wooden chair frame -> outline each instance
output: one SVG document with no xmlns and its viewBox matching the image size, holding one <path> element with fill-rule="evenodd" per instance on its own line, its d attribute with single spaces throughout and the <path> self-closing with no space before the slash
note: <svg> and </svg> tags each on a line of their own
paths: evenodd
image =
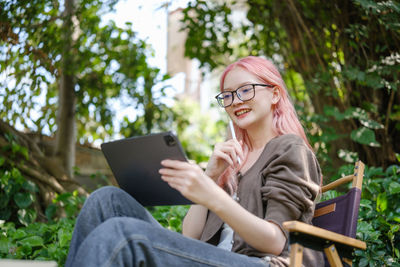
<svg viewBox="0 0 400 267">
<path fill-rule="evenodd" d="M 283 227 L 289 232 L 291 245 L 290 250 L 290 267 L 297 267 L 302 266 L 302 262 L 303 248 L 306 247 L 313 249 L 324 251 L 330 265 L 339 267 L 343 266 L 342 261 L 351 266 L 352 266 L 351 253 L 356 249 L 366 249 L 366 243 L 351 237 L 298 221 L 288 221 L 283 223 Z M 355 170 L 353 175 L 343 177 L 321 188 L 322 193 L 338 187 L 338 186 L 352 181 L 352 186 L 362 190 L 362 184 L 364 172 L 364 165 L 361 161 L 357 161 L 355 165 Z M 325 212 L 324 207 L 315 211 L 314 216 Z M 338 249 L 341 252 L 342 260 L 339 255 Z"/>
</svg>

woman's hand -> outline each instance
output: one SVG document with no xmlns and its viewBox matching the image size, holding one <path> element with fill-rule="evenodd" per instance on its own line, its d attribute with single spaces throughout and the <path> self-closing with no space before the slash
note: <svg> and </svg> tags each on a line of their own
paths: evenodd
<svg viewBox="0 0 400 267">
<path fill-rule="evenodd" d="M 275 224 L 258 217 L 246 210 L 230 196 L 209 177 L 204 173 L 200 167 L 194 164 L 186 162 L 174 160 L 163 160 L 161 163 L 163 167 L 159 170 L 163 180 L 187 198 L 195 203 L 199 204 L 214 212 L 225 222 L 231 226 L 234 231 L 244 239 L 247 243 L 260 251 L 277 255 L 281 253 L 286 241 L 286 237 L 280 228 Z M 186 235 L 195 238 L 199 238 L 205 223 L 206 211 L 202 209 L 203 215 L 199 216 L 205 221 L 198 222 L 199 224 L 193 226 L 193 221 L 191 222 L 192 226 L 187 229 Z"/>
<path fill-rule="evenodd" d="M 206 174 L 214 180 L 218 178 L 228 166 L 235 167 L 238 163 L 238 157 L 243 161 L 244 157 L 241 140 L 240 144 L 236 139 L 231 139 L 222 143 L 218 143 L 215 145 L 213 153 L 210 158 L 206 170 Z"/>
<path fill-rule="evenodd" d="M 195 203 L 208 207 L 210 207 L 215 196 L 220 193 L 225 193 L 211 178 L 207 176 L 201 168 L 195 164 L 187 162 L 175 160 L 163 160 L 161 163 L 164 168 L 160 168 L 159 172 L 162 176 L 160 177 L 169 184 L 173 188 L 177 190 L 188 199 Z"/>
</svg>

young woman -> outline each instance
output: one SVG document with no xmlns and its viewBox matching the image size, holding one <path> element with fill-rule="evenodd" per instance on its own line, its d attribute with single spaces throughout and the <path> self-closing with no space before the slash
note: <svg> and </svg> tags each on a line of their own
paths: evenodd
<svg viewBox="0 0 400 267">
<path fill-rule="evenodd" d="M 283 81 L 277 69 L 270 61 L 257 57 L 246 57 L 228 66 L 222 76 L 220 85 L 221 93 L 216 96 L 219 106 L 223 107 L 233 122 L 237 138 L 216 145 L 205 172 L 195 164 L 167 159 L 162 162 L 163 168 L 159 170 L 163 180 L 196 204 L 191 207 L 183 222 L 183 235 L 162 228 L 148 212 L 129 195 L 118 188 L 106 187 L 95 191 L 87 200 L 78 218 L 71 243 L 66 266 L 288 266 L 288 234 L 282 227 L 283 221 L 296 220 L 311 223 L 321 178 L 320 168 L 290 101 Z M 321 253 L 305 250 L 303 261 L 304 266 L 323 266 Z"/>
</svg>

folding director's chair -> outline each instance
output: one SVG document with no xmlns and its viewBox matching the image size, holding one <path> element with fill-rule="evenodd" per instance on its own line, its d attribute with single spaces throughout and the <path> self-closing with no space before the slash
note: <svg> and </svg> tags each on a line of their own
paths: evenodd
<svg viewBox="0 0 400 267">
<path fill-rule="evenodd" d="M 298 221 L 288 221 L 283 223 L 283 227 L 289 231 L 290 253 L 290 266 L 295 267 L 302 266 L 302 262 L 303 248 L 305 247 L 325 252 L 327 263 L 326 261 L 325 266 L 352 266 L 353 251 L 356 249 L 366 249 L 366 243 L 356 239 L 356 232 L 358 215 L 361 195 L 364 170 L 364 164 L 359 160 L 355 165 L 354 174 L 339 179 L 327 185 L 322 187 L 322 192 L 328 191 L 348 182 L 352 181 L 352 187 L 346 194 L 329 200 L 318 203 L 315 210 L 313 221 L 313 225 L 306 224 Z"/>
</svg>

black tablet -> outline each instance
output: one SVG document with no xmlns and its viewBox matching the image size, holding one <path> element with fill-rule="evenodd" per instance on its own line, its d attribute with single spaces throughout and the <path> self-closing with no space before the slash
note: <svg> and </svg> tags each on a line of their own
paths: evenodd
<svg viewBox="0 0 400 267">
<path fill-rule="evenodd" d="M 167 183 L 162 180 L 158 171 L 162 166 L 160 162 L 165 159 L 170 159 L 187 161 L 186 156 L 178 139 L 172 132 L 165 132 L 144 136 L 134 137 L 101 144 L 102 151 L 120 187 L 134 197 L 140 203 L 144 206 L 173 205 L 178 205 L 193 204 L 178 191 L 170 187 Z"/>
</svg>

